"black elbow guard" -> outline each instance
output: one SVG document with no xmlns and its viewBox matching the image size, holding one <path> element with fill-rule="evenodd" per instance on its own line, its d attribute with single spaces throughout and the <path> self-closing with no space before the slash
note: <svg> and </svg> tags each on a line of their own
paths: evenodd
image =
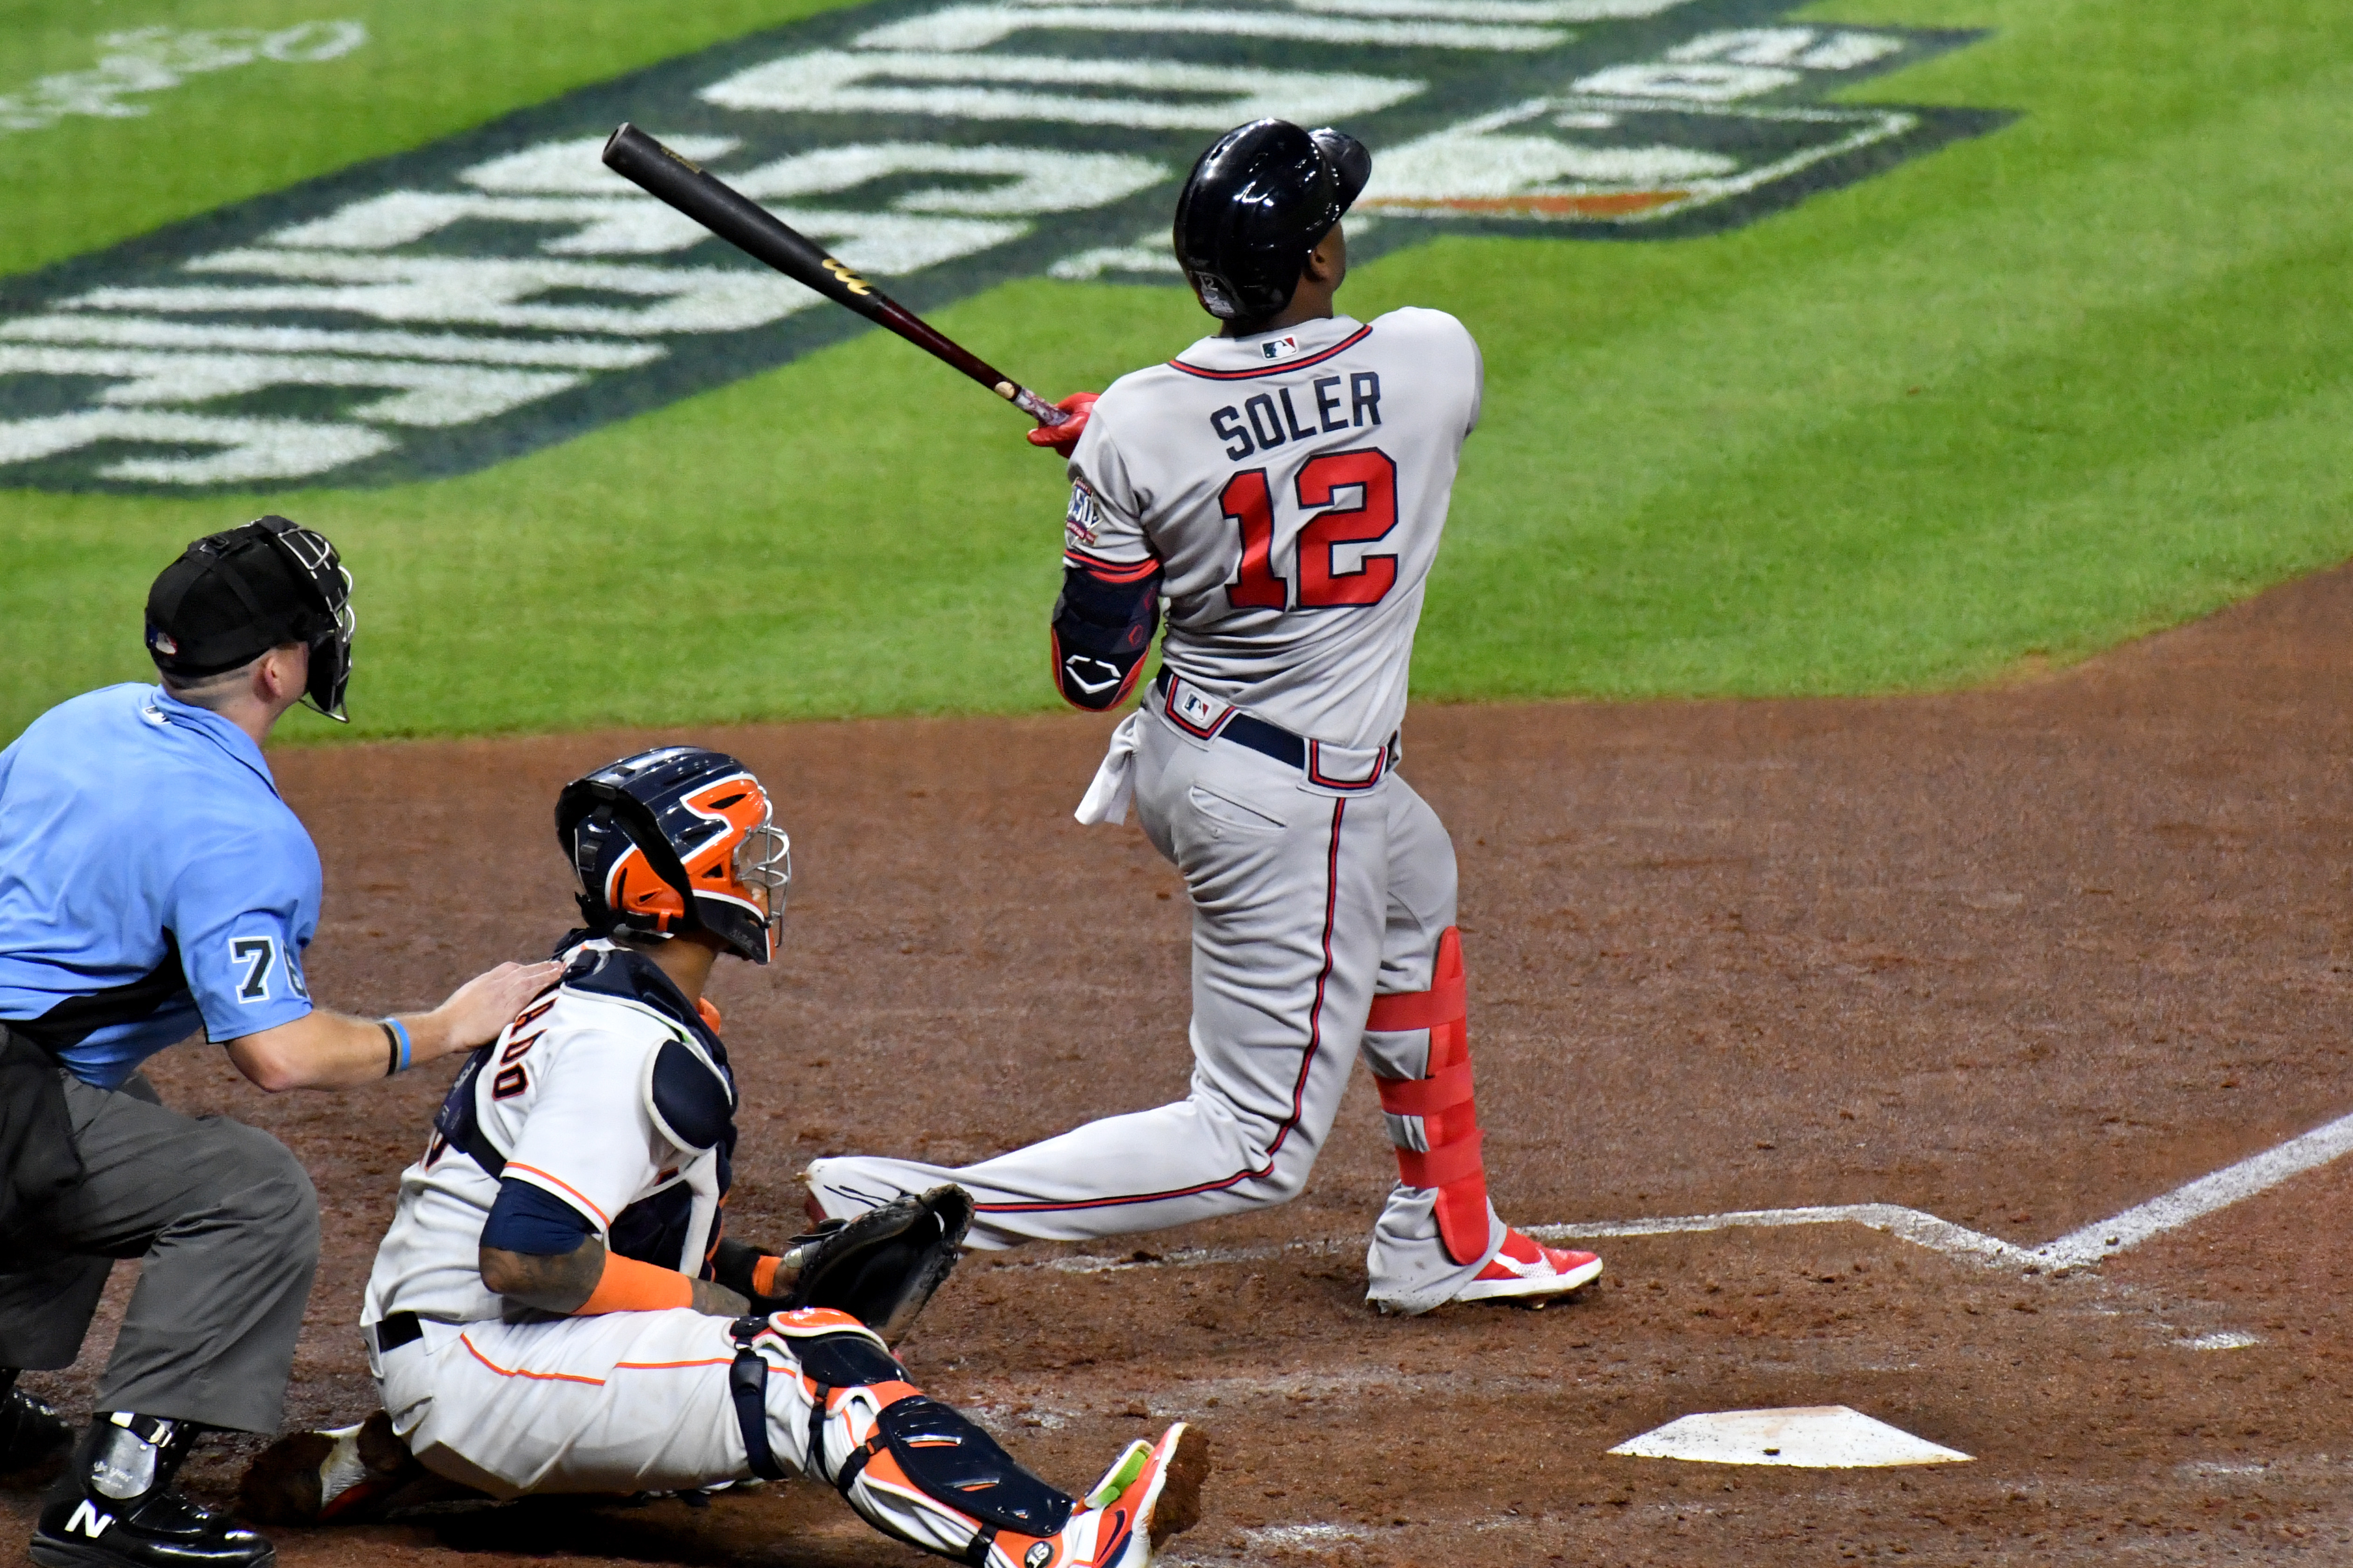
<svg viewBox="0 0 2353 1568">
<path fill-rule="evenodd" d="M 1100 711 L 1114 707 L 1132 689 L 1159 624 L 1161 570 L 1152 563 L 1133 580 L 1112 581 L 1088 568 L 1066 564 L 1063 586 L 1053 609 L 1052 637 L 1055 679 L 1063 700 L 1082 710 Z"/>
</svg>

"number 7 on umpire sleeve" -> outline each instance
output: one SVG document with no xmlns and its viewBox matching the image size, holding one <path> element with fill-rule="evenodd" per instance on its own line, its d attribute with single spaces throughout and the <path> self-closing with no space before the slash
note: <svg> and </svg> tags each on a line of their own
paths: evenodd
<svg viewBox="0 0 2353 1568">
<path fill-rule="evenodd" d="M 232 962 L 245 968 L 236 989 L 239 1004 L 250 1004 L 269 998 L 269 979 L 270 971 L 277 960 L 277 951 L 274 940 L 268 937 L 244 937 L 231 940 L 230 948 Z"/>
</svg>

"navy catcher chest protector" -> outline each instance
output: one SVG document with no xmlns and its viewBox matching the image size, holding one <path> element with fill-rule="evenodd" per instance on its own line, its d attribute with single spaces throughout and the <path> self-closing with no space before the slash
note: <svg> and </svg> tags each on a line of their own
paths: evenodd
<svg viewBox="0 0 2353 1568">
<path fill-rule="evenodd" d="M 1354 138 L 1329 127 L 1308 132 L 1284 120 L 1263 119 L 1230 131 L 1200 156 L 1178 196 L 1172 238 L 1176 254 L 1206 309 L 1221 320 L 1252 321 L 1273 315 L 1289 305 L 1308 255 L 1352 205 L 1370 176 L 1371 154 Z"/>
<path fill-rule="evenodd" d="M 626 949 L 584 949 L 575 954 L 560 983 L 567 990 L 634 1001 L 665 1016 L 698 1049 L 680 1038 L 664 1043 L 653 1058 L 645 1088 L 647 1108 L 665 1137 L 682 1148 L 718 1151 L 716 1184 L 723 1199 L 732 1187 L 732 1158 L 738 1133 L 733 1120 L 737 1096 L 724 1045 L 650 958 Z M 692 1219 L 692 1193 L 676 1183 L 627 1206 L 614 1216 L 605 1239 L 611 1253 L 666 1268 L 676 1268 Z M 477 1081 L 500 1048 L 496 1039 L 470 1052 L 436 1114 L 430 1163 L 446 1147 L 466 1154 L 492 1177 L 503 1176 L 506 1154 L 491 1142 L 477 1115 Z"/>
</svg>

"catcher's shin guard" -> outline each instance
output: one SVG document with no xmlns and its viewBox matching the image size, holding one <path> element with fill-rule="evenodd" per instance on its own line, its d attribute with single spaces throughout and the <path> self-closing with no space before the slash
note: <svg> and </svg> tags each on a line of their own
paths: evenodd
<svg viewBox="0 0 2353 1568">
<path fill-rule="evenodd" d="M 1402 1182 L 1409 1187 L 1436 1190 L 1435 1209 L 1442 1241 L 1450 1257 L 1459 1264 L 1473 1264 L 1485 1255 L 1490 1239 L 1488 1199 L 1467 1042 L 1466 978 L 1458 931 L 1451 926 L 1440 936 L 1429 990 L 1380 995 L 1373 1003 L 1365 1027 L 1377 1033 L 1428 1029 L 1429 1047 L 1424 1077 L 1411 1079 L 1376 1075 L 1381 1105 L 1388 1116 Z"/>
<path fill-rule="evenodd" d="M 756 1341 L 775 1335 L 793 1354 L 809 1408 L 807 1429 L 797 1435 L 802 1470 L 832 1483 L 858 1514 L 886 1533 L 926 1550 L 976 1564 L 988 1563 L 998 1537 L 1023 1542 L 1053 1538 L 1069 1523 L 1079 1503 L 1026 1470 L 969 1418 L 914 1389 L 879 1336 L 845 1311 L 813 1307 L 738 1322 L 739 1366 Z M 764 1400 L 754 1440 L 754 1419 L 738 1394 L 754 1470 L 770 1451 Z"/>
</svg>

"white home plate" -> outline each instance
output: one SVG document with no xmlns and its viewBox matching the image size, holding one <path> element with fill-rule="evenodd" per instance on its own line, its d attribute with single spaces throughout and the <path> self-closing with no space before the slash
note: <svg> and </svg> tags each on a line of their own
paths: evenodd
<svg viewBox="0 0 2353 1568">
<path fill-rule="evenodd" d="M 1871 1468 L 1969 1461 L 1971 1456 L 1931 1443 L 1843 1405 L 1696 1414 L 1683 1416 L 1608 1450 L 1613 1455 L 1729 1464 L 1776 1465 L 1821 1468 Z"/>
</svg>

